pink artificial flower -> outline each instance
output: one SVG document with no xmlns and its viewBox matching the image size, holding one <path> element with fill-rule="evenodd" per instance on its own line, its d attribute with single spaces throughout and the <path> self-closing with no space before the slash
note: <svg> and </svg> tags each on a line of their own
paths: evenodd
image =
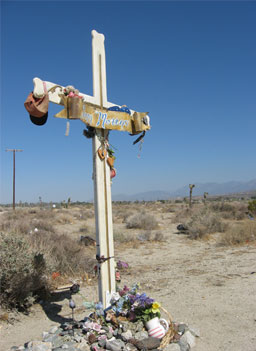
<svg viewBox="0 0 256 351">
<path fill-rule="evenodd" d="M 101 325 L 100 325 L 97 323 L 93 323 L 93 328 L 92 329 L 98 332 L 101 330 Z"/>
</svg>

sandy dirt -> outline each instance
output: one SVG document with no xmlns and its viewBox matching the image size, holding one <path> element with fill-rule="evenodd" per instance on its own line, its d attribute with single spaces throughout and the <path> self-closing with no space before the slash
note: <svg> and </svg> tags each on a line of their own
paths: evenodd
<svg viewBox="0 0 256 351">
<path fill-rule="evenodd" d="M 120 245 L 115 248 L 115 258 L 127 261 L 131 268 L 122 274 L 122 284 L 130 286 L 135 282 L 141 282 L 141 291 L 156 299 L 171 315 L 174 321 L 183 322 L 200 331 L 200 336 L 196 341 L 195 351 L 256 351 L 256 245 L 250 245 L 228 248 L 218 247 L 215 242 L 215 237 L 207 241 L 189 240 L 186 235 L 177 235 L 176 224 L 172 223 L 172 213 L 161 214 L 160 220 L 161 230 L 165 237 L 166 242 L 141 242 L 137 247 Z M 17 315 L 13 325 L 0 320 L 0 351 L 8 351 L 12 345 L 22 345 L 29 340 L 41 340 L 42 332 L 48 330 L 53 326 L 70 319 L 71 315 L 68 306 L 68 295 L 64 292 L 54 294 L 51 302 L 35 305 L 29 316 Z M 80 320 L 88 314 L 81 305 L 84 300 L 97 301 L 97 284 L 93 281 L 82 286 L 81 295 L 74 295 L 77 306 L 75 317 Z M 114 225 L 121 228 L 122 224 Z"/>
</svg>

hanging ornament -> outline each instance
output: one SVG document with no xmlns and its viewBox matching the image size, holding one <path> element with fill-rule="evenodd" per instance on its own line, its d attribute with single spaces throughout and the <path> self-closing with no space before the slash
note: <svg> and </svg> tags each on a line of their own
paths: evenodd
<svg viewBox="0 0 256 351">
<path fill-rule="evenodd" d="M 115 177 L 116 175 L 116 169 L 115 168 L 111 168 L 110 171 L 110 177 L 111 179 Z"/>
<path fill-rule="evenodd" d="M 70 127 L 70 123 L 68 120 L 66 124 L 66 129 L 65 136 L 68 136 L 69 135 Z"/>
<path fill-rule="evenodd" d="M 106 149 L 100 148 L 98 150 L 98 154 L 101 160 L 104 160 L 107 155 L 107 153 Z"/>
</svg>

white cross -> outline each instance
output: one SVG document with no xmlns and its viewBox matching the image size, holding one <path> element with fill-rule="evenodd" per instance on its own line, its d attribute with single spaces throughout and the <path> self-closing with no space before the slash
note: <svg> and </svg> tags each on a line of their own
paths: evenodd
<svg viewBox="0 0 256 351">
<path fill-rule="evenodd" d="M 95 220 L 96 226 L 97 250 L 97 255 L 107 258 L 114 256 L 113 230 L 112 213 L 110 169 L 106 162 L 106 159 L 102 161 L 98 156 L 97 152 L 101 144 L 99 137 L 107 135 L 108 131 L 101 129 L 97 129 L 97 133 L 93 140 L 93 169 L 94 191 Z M 80 93 L 83 97 L 85 102 L 88 102 L 96 106 L 108 108 L 117 105 L 107 101 L 106 69 L 104 41 L 104 35 L 92 30 L 92 52 L 93 74 L 93 96 Z M 99 287 L 99 300 L 103 302 L 104 307 L 108 307 L 111 294 L 116 291 L 115 276 L 115 266 L 114 257 L 100 264 L 99 277 L 98 281 Z M 34 89 L 33 93 L 35 97 L 40 97 L 44 95 L 44 90 L 42 82 L 39 78 L 34 78 Z M 61 99 L 59 95 L 61 88 L 57 88 L 54 92 L 49 92 L 49 100 L 54 103 L 61 104 Z M 57 83 L 46 82 L 47 91 Z M 131 110 L 131 113 L 135 112 Z"/>
</svg>

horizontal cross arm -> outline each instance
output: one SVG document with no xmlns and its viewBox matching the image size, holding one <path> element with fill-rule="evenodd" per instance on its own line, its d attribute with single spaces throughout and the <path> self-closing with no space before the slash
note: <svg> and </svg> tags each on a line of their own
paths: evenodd
<svg viewBox="0 0 256 351">
<path fill-rule="evenodd" d="M 64 91 L 65 87 L 62 86 L 51 82 L 45 81 L 47 91 L 49 91 L 49 101 L 59 105 L 63 105 L 61 98 L 59 94 Z M 44 91 L 43 81 L 42 80 L 38 78 L 34 78 L 33 81 L 34 87 L 33 94 L 34 96 L 39 98 L 44 96 L 45 92 Z M 80 92 L 79 95 L 83 97 L 84 101 L 89 103 L 95 106 L 99 106 L 98 105 L 94 96 L 91 96 Z M 109 108 L 113 106 L 117 106 L 121 107 L 120 105 L 106 101 L 103 105 L 104 106 L 102 107 Z M 130 110 L 132 114 L 136 111 L 130 109 Z M 57 87 L 54 89 L 52 88 Z"/>
</svg>

